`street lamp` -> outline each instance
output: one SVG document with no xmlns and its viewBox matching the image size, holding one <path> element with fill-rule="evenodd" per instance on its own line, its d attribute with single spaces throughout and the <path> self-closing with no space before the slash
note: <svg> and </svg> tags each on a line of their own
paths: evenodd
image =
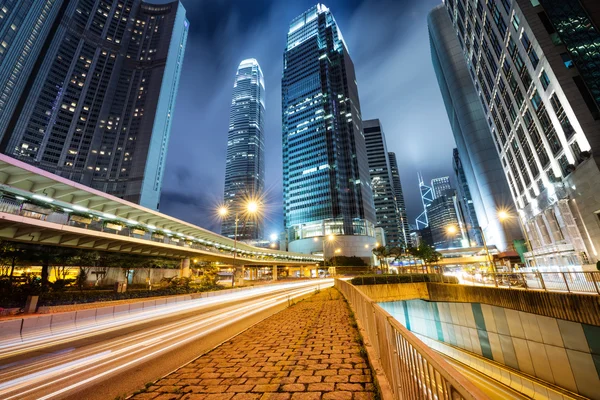
<svg viewBox="0 0 600 400">
<path fill-rule="evenodd" d="M 475 226 L 471 228 L 479 231 L 481 235 L 484 247 L 488 261 L 494 273 L 497 273 L 496 268 L 492 258 L 489 252 L 489 248 L 488 248 L 484 233 L 481 227 L 479 226 Z M 458 231 L 457 227 L 453 225 L 447 227 L 447 233 L 452 234 L 456 234 Z"/>
<path fill-rule="evenodd" d="M 235 284 L 236 261 L 237 251 L 237 240 L 238 230 L 239 214 L 239 210 L 236 210 L 235 217 L 234 243 L 233 258 L 232 267 L 233 265 L 232 282 L 232 288 Z M 243 206 L 245 209 L 245 214 L 250 215 L 255 215 L 259 210 L 259 203 L 254 200 L 248 200 Z M 218 213 L 221 218 L 226 217 L 231 212 L 227 206 L 222 206 L 218 209 Z"/>
</svg>

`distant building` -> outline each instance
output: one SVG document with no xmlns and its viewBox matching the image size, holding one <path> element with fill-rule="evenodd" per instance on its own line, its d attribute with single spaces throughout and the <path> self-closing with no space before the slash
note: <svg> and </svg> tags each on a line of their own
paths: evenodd
<svg viewBox="0 0 600 400">
<path fill-rule="evenodd" d="M 444 176 L 446 177 L 441 177 L 435 178 L 431 180 L 431 187 L 433 198 L 435 199 L 439 197 L 447 190 L 448 190 L 452 188 L 450 181 L 450 177 L 448 176 Z"/>
<path fill-rule="evenodd" d="M 419 182 L 419 188 L 421 197 L 421 201 L 423 206 L 423 211 L 416 219 L 416 226 L 417 230 L 425 228 L 429 226 L 428 215 L 428 209 L 434 199 L 433 194 L 432 187 L 425 185 L 424 181 L 421 174 L 419 172 L 418 176 Z"/>
<path fill-rule="evenodd" d="M 109 2 L 97 0 L 74 2 L 16 0 L 1 9 L 0 37 L 8 38 L 6 49 L 0 56 L 0 82 L 6 84 L 0 97 L 0 151 L 30 164 L 99 190 L 153 209 L 158 209 L 170 133 L 188 29 L 185 8 L 177 1 L 165 4 L 151 4 L 138 0 Z"/>
<path fill-rule="evenodd" d="M 458 206 L 458 201 L 455 189 L 447 189 L 435 198 L 428 209 L 429 227 L 433 239 L 433 243 L 436 249 L 444 249 L 462 247 L 468 247 L 468 237 L 462 214 Z"/>
<path fill-rule="evenodd" d="M 483 241 L 478 227 L 480 226 L 477 218 L 477 214 L 474 206 L 468 182 L 466 176 L 464 167 L 457 148 L 453 149 L 453 156 L 452 163 L 457 183 L 457 196 L 459 206 L 464 216 L 470 243 L 470 246 L 483 246 Z"/>
<path fill-rule="evenodd" d="M 227 148 L 224 193 L 224 205 L 229 209 L 229 213 L 224 217 L 221 228 L 221 234 L 234 239 L 236 213 L 239 217 L 237 240 L 251 241 L 263 239 L 263 227 L 260 215 L 251 215 L 244 210 L 244 203 L 251 201 L 259 201 L 264 189 L 264 135 L 265 101 L 265 86 L 263 73 L 256 59 L 246 59 L 239 64 L 236 74 L 231 102 Z"/>
<path fill-rule="evenodd" d="M 291 21 L 287 35 L 282 82 L 283 162 L 284 221 L 288 235 L 290 251 L 309 253 L 325 253 L 326 258 L 333 256 L 332 250 L 339 250 L 340 255 L 372 259 L 371 251 L 375 242 L 374 229 L 376 218 L 356 80 L 353 64 L 339 28 L 331 12 L 323 4 L 318 4 Z M 324 246 L 323 238 L 335 234 L 335 244 Z"/>
<path fill-rule="evenodd" d="M 389 152 L 388 155 L 391 171 L 392 179 L 392 184 L 397 206 L 399 212 L 401 228 L 401 236 L 405 243 L 409 244 L 409 237 L 410 229 L 407 216 L 401 180 L 396 157 L 395 152 Z"/>
<path fill-rule="evenodd" d="M 384 231 L 387 244 L 392 247 L 404 245 L 405 241 L 404 233 L 397 201 L 396 202 L 394 182 L 391 165 L 382 126 L 378 119 L 363 120 L 363 126 L 365 138 L 373 196 L 376 214 L 376 226 L 381 227 Z"/>
<path fill-rule="evenodd" d="M 514 0 L 464 6 L 463 1 L 447 1 L 436 14 L 451 21 L 439 40 L 453 32 L 457 36 L 462 60 L 466 60 L 472 81 L 479 95 L 486 119 L 492 128 L 492 134 L 511 192 L 535 251 L 525 255 L 529 263 L 554 269 L 585 265 L 593 269 L 600 249 L 600 226 L 598 222 L 600 175 L 600 140 L 600 80 L 598 76 L 600 32 L 600 3 L 596 0 Z"/>
</svg>

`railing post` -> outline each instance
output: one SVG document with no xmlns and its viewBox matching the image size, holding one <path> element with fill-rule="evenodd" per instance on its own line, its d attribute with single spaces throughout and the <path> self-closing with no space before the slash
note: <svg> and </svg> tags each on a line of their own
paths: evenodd
<svg viewBox="0 0 600 400">
<path fill-rule="evenodd" d="M 570 289 L 564 272 L 561 272 L 561 274 L 563 278 L 563 280 L 566 286 L 568 292 L 570 293 Z"/>
<path fill-rule="evenodd" d="M 498 288 L 498 284 L 497 275 L 494 271 L 494 273 L 492 273 L 494 278 L 495 287 Z"/>
<path fill-rule="evenodd" d="M 525 277 L 525 274 L 523 273 L 520 274 L 521 278 L 521 279 L 523 283 L 523 287 L 524 285 L 525 290 L 528 290 L 528 286 L 527 281 Z"/>
<path fill-rule="evenodd" d="M 600 288 L 597 281 L 595 277 L 598 272 L 591 272 L 591 277 L 597 292 L 600 296 Z"/>
<path fill-rule="evenodd" d="M 543 290 L 546 291 L 547 291 L 544 280 L 543 279 L 543 274 L 538 271 L 536 271 L 536 276 L 537 276 L 539 280 Z"/>
</svg>

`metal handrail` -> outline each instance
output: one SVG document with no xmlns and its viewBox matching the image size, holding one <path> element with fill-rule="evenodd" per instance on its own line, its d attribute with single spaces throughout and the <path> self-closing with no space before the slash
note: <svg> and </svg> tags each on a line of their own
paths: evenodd
<svg viewBox="0 0 600 400">
<path fill-rule="evenodd" d="M 463 400 L 488 399 L 485 395 L 466 378 L 421 341 L 375 302 L 348 282 L 336 279 L 335 286 L 347 299 L 365 331 L 370 343 L 373 347 L 379 360 L 395 400 L 408 399 L 432 399 Z"/>
<path fill-rule="evenodd" d="M 513 289 L 526 290 L 539 290 L 549 292 L 567 292 L 586 293 L 600 295 L 600 271 L 550 272 L 535 272 L 482 273 L 473 275 L 468 274 L 461 277 L 468 282 L 462 284 L 478 286 L 490 286 Z"/>
</svg>

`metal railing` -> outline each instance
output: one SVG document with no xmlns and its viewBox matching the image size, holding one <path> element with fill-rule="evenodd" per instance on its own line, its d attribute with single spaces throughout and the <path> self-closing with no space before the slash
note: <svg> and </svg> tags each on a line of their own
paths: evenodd
<svg viewBox="0 0 600 400">
<path fill-rule="evenodd" d="M 369 341 L 376 353 L 395 400 L 416 399 L 445 399 L 449 400 L 474 399 L 489 399 L 483 393 L 461 374 L 415 336 L 372 300 L 361 292 L 348 282 L 336 279 L 335 286 L 347 299 L 365 331 Z"/>
<path fill-rule="evenodd" d="M 461 278 L 461 283 L 482 286 L 489 286 L 525 290 L 536 290 L 566 292 L 574 292 L 596 294 L 600 294 L 600 272 L 515 272 L 511 273 L 496 273 L 464 274 Z"/>
</svg>

